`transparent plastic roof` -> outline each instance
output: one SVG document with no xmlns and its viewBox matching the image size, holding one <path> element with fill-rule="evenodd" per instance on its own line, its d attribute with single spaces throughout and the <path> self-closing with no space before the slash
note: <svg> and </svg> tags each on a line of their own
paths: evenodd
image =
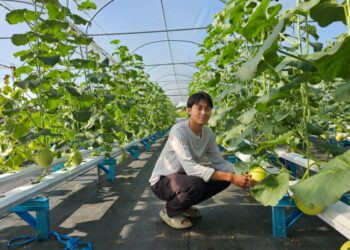
<svg viewBox="0 0 350 250">
<path fill-rule="evenodd" d="M 94 10 L 81 12 L 77 10 L 76 0 L 59 1 L 64 5 L 68 2 L 71 11 L 90 21 L 90 25 L 85 26 L 79 25 L 79 29 L 88 35 L 93 37 L 96 44 L 111 55 L 115 46 L 109 43 L 116 39 L 120 40 L 122 45 L 126 45 L 130 52 L 140 54 L 143 58 L 146 72 L 150 75 L 150 79 L 160 85 L 175 104 L 185 102 L 187 98 L 188 87 L 193 75 L 196 71 L 195 62 L 199 60 L 197 54 L 199 46 L 207 35 L 206 26 L 212 23 L 214 14 L 222 11 L 225 1 L 221 0 L 98 0 L 92 1 L 98 7 Z M 10 25 L 5 20 L 6 13 L 14 9 L 33 9 L 32 0 L 0 0 L 0 46 L 1 50 L 0 57 L 0 77 L 8 74 L 6 66 L 13 65 L 17 66 L 21 63 L 12 54 L 22 49 L 13 45 L 10 40 L 11 35 L 15 33 L 23 33 L 29 29 L 24 24 Z M 295 5 L 295 1 L 282 0 L 283 8 L 289 8 Z M 323 34 L 332 35 L 328 32 Z"/>
<path fill-rule="evenodd" d="M 78 12 L 75 1 L 70 1 L 69 7 L 72 11 L 86 19 L 91 21 L 91 26 L 79 26 L 83 32 L 93 37 L 96 44 L 111 55 L 115 46 L 109 42 L 116 39 L 128 47 L 130 52 L 140 54 L 143 58 L 145 69 L 151 79 L 159 84 L 174 103 L 186 101 L 187 97 L 187 87 L 191 80 L 193 74 L 196 70 L 195 63 L 199 58 L 195 55 L 199 50 L 198 46 L 206 36 L 206 31 L 205 27 L 213 21 L 213 15 L 223 9 L 224 3 L 219 0 L 143 0 L 114 0 L 102 1 L 94 1 L 97 7 L 95 10 Z M 9 25 L 5 19 L 6 13 L 11 10 L 24 8 L 33 9 L 32 2 L 27 0 L 17 1 L 0 1 L 0 21 L 1 33 L 0 45 L 1 49 L 0 62 L 1 66 L 20 65 L 19 61 L 12 54 L 21 49 L 11 44 L 10 38 L 12 34 L 25 32 L 29 28 L 24 25 Z M 3 66 L 0 72 L 2 78 L 6 70 Z"/>
</svg>

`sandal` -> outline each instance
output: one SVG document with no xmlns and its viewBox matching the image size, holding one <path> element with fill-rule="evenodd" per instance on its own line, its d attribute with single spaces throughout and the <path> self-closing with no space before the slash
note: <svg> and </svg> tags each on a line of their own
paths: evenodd
<svg viewBox="0 0 350 250">
<path fill-rule="evenodd" d="M 162 210 L 159 214 L 162 220 L 171 227 L 175 229 L 186 229 L 192 227 L 193 225 L 191 221 L 182 215 L 181 214 L 173 217 L 169 217 L 166 212 L 167 211 Z"/>
<path fill-rule="evenodd" d="M 192 218 L 196 219 L 201 217 L 202 216 L 199 210 L 200 209 L 198 209 L 195 207 L 190 207 L 190 208 L 183 212 L 182 215 L 186 216 L 184 217 Z"/>
</svg>

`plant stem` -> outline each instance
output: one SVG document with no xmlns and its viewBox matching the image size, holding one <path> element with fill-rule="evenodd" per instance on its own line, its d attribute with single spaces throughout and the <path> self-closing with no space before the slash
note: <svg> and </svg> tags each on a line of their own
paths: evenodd
<svg viewBox="0 0 350 250">
<path fill-rule="evenodd" d="M 350 37 L 350 0 L 347 0 L 346 3 L 346 5 L 344 6 L 345 14 L 346 22 L 347 24 L 348 34 Z"/>
</svg>

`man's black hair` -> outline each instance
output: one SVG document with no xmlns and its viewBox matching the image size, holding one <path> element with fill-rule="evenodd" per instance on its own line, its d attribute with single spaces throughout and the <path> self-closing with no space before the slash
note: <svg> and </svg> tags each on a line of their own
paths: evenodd
<svg viewBox="0 0 350 250">
<path fill-rule="evenodd" d="M 211 98 L 210 95 L 205 92 L 201 91 L 200 92 L 193 94 L 188 98 L 187 103 L 187 108 L 191 108 L 194 104 L 198 104 L 200 101 L 201 100 L 205 100 L 210 107 L 213 108 L 213 103 Z"/>
</svg>

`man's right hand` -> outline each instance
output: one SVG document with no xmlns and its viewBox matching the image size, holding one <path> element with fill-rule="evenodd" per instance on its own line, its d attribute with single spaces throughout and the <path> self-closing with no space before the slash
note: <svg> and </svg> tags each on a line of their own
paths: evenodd
<svg viewBox="0 0 350 250">
<path fill-rule="evenodd" d="M 232 174 L 231 181 L 231 183 L 239 187 L 244 188 L 249 188 L 255 185 L 256 184 L 255 180 L 253 180 L 249 174 L 240 175 Z"/>
<path fill-rule="evenodd" d="M 225 172 L 215 171 L 212 176 L 211 179 L 214 180 L 224 181 L 228 181 L 237 186 L 243 188 L 249 188 L 255 185 L 257 183 L 251 177 L 251 175 L 247 174 L 242 175 L 238 175 L 231 173 Z"/>
</svg>

